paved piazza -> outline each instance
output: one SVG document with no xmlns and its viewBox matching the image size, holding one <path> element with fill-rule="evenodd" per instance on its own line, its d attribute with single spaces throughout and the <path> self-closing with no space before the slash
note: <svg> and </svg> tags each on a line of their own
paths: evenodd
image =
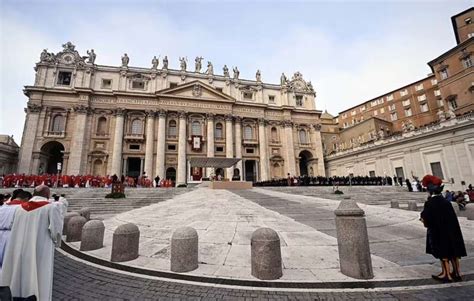
<svg viewBox="0 0 474 301">
<path fill-rule="evenodd" d="M 455 300 L 467 300 L 474 295 L 474 233 L 474 223 L 461 216 L 459 218 L 469 256 L 461 261 L 466 282 L 440 285 L 429 277 L 440 270 L 438 261 L 424 252 L 426 230 L 418 220 L 420 213 L 403 209 L 404 201 L 417 200 L 421 208 L 425 193 L 409 193 L 398 187 L 344 187 L 345 195 L 336 197 L 330 193 L 332 187 L 277 187 L 235 191 L 221 190 L 211 190 L 207 188 L 158 190 L 161 195 L 154 204 L 120 213 L 120 206 L 116 206 L 117 214 L 106 213 L 104 221 L 106 228 L 104 248 L 83 253 L 109 262 L 113 230 L 120 225 L 131 222 L 137 224 L 141 231 L 139 257 L 135 260 L 123 263 L 130 271 L 122 271 L 94 264 L 88 260 L 78 259 L 73 252 L 58 251 L 56 257 L 54 295 L 59 299 L 76 296 L 82 299 L 111 298 L 140 299 L 148 298 L 209 299 L 243 299 L 247 298 L 324 300 L 329 299 L 387 299 L 422 300 L 449 299 L 456 295 Z M 348 196 L 357 201 L 366 214 L 375 279 L 368 281 L 352 279 L 340 273 L 333 211 L 337 208 L 340 200 Z M 252 232 L 260 227 L 270 227 L 280 235 L 283 266 L 283 277 L 275 282 L 282 282 L 282 288 L 256 288 L 248 285 L 249 281 L 260 281 L 250 275 L 250 239 Z M 182 226 L 190 226 L 197 230 L 199 237 L 199 269 L 181 275 L 191 275 L 198 282 L 158 278 L 152 273 L 148 275 L 129 273 L 135 268 L 149 271 L 170 272 L 170 239 L 174 230 Z M 128 193 L 134 198 L 138 193 L 150 197 L 157 193 L 155 189 L 129 189 Z M 71 193 L 71 209 L 79 208 L 77 201 L 84 202 L 84 193 Z M 398 194 L 402 209 L 391 209 L 388 203 Z M 247 286 L 221 285 L 227 283 L 225 279 L 247 281 Z M 99 207 L 100 189 L 91 194 Z M 95 211 L 93 203 L 88 203 L 92 208 L 92 218 L 101 218 Z M 64 286 L 77 276 L 78 281 L 72 286 Z M 297 289 L 302 283 L 310 283 L 309 288 Z M 74 249 L 79 249 L 79 243 L 68 243 Z M 297 285 L 293 289 L 287 288 L 290 283 Z M 374 289 L 363 289 L 368 286 Z"/>
</svg>

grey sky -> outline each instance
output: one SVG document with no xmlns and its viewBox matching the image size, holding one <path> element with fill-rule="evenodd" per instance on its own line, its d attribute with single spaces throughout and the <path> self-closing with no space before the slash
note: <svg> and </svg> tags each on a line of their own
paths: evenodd
<svg viewBox="0 0 474 301">
<path fill-rule="evenodd" d="M 119 65 L 121 55 L 126 51 L 130 57 L 130 66 L 150 66 L 152 55 L 168 55 L 171 68 L 178 68 L 178 56 L 187 56 L 191 62 L 198 55 L 213 62 L 215 71 L 221 73 L 223 65 L 238 66 L 242 77 L 253 79 L 257 69 L 261 69 L 263 82 L 278 83 L 281 71 L 290 76 L 299 70 L 307 80 L 311 80 L 317 93 L 316 104 L 318 109 L 326 109 L 334 115 L 344 109 L 426 76 L 431 71 L 426 63 L 455 45 L 450 17 L 455 14 L 472 6 L 472 1 L 455 0 L 441 1 L 150 1 L 84 1 L 42 1 L 2 0 L 0 4 L 1 61 L 0 70 L 1 115 L 0 133 L 13 135 L 20 144 L 25 114 L 23 110 L 27 100 L 22 91 L 23 86 L 32 84 L 34 79 L 34 67 L 43 48 L 56 53 L 67 40 L 73 42 L 81 54 L 86 55 L 86 49 L 94 48 L 97 55 L 96 64 Z"/>
</svg>

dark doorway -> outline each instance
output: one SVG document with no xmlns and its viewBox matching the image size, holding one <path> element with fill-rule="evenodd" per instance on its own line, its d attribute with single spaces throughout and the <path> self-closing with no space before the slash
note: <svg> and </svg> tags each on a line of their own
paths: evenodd
<svg viewBox="0 0 474 301">
<path fill-rule="evenodd" d="M 54 174 L 58 173 L 58 163 L 63 163 L 63 158 L 64 146 L 60 143 L 56 141 L 51 141 L 42 146 L 41 151 L 41 156 L 45 159 L 44 170 L 40 170 L 38 174 L 46 173 L 50 174 Z"/>
<path fill-rule="evenodd" d="M 136 158 L 132 157 L 127 159 L 127 176 L 138 178 L 140 175 L 140 170 L 141 160 L 140 158 Z"/>
<path fill-rule="evenodd" d="M 312 158 L 312 154 L 308 151 L 304 150 L 305 151 L 301 151 L 299 155 L 299 164 L 300 176 L 308 175 L 309 174 L 308 169 L 308 163 L 311 158 Z"/>
<path fill-rule="evenodd" d="M 255 182 L 255 160 L 246 160 L 245 163 L 245 180 Z"/>
<path fill-rule="evenodd" d="M 172 180 L 174 183 L 176 179 L 176 172 L 175 168 L 171 167 L 169 168 L 167 168 L 166 173 L 166 179 L 169 179 Z"/>
</svg>

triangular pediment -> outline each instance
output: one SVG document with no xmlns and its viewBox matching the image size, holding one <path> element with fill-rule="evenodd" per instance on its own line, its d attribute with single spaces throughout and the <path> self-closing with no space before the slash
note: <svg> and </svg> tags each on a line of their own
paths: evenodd
<svg viewBox="0 0 474 301">
<path fill-rule="evenodd" d="M 231 102 L 235 102 L 235 99 L 228 95 L 218 90 L 213 87 L 198 80 L 196 80 L 191 82 L 179 85 L 179 86 L 158 91 L 157 94 L 162 97 L 181 98 L 200 99 L 207 100 L 222 101 Z"/>
</svg>

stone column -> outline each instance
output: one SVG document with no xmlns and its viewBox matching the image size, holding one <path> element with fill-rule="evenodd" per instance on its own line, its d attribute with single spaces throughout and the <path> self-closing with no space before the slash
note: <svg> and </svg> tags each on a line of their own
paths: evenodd
<svg viewBox="0 0 474 301">
<path fill-rule="evenodd" d="M 39 115 L 41 111 L 42 107 L 39 105 L 32 104 L 28 104 L 25 110 L 27 114 L 25 122 L 20 151 L 19 158 L 18 173 L 31 174 L 32 160 L 33 149 L 39 120 Z M 37 173 L 37 170 L 33 170 L 33 173 Z"/>
<path fill-rule="evenodd" d="M 258 120 L 259 128 L 259 145 L 260 167 L 260 180 L 262 181 L 266 181 L 269 179 L 268 174 L 268 150 L 266 133 L 265 124 L 265 120 L 261 118 L 261 119 Z"/>
<path fill-rule="evenodd" d="M 119 178 L 122 174 L 121 169 L 122 151 L 123 145 L 124 121 L 124 111 L 121 109 L 117 109 L 115 112 L 116 117 L 115 118 L 115 126 L 114 139 L 112 155 L 112 162 L 111 175 L 117 175 Z"/>
<path fill-rule="evenodd" d="M 293 129 L 293 123 L 288 120 L 284 122 L 285 132 L 286 141 L 283 142 L 286 143 L 286 147 L 285 162 L 287 173 L 290 173 L 291 176 L 296 176 L 295 156 L 294 152 Z M 284 176 L 287 177 L 287 175 Z"/>
<path fill-rule="evenodd" d="M 207 120 L 207 157 L 214 157 L 215 146 L 214 145 L 214 114 L 210 113 L 206 114 Z M 206 176 L 209 177 L 213 173 L 214 169 L 215 168 L 207 168 L 206 171 Z"/>
<path fill-rule="evenodd" d="M 233 119 L 232 115 L 226 115 L 225 119 L 226 121 L 226 158 L 233 158 L 233 138 L 232 123 L 232 119 Z M 233 167 L 228 167 L 226 173 L 226 177 L 230 180 L 232 180 L 233 171 Z"/>
<path fill-rule="evenodd" d="M 86 174 L 84 169 L 86 165 L 83 161 L 83 156 L 85 141 L 84 142 L 87 117 L 88 112 L 89 108 L 82 106 L 74 106 L 75 118 L 75 128 L 73 132 L 72 140 L 71 145 L 71 150 L 69 160 L 69 165 L 67 171 L 68 174 L 73 175 Z"/>
<path fill-rule="evenodd" d="M 321 131 L 321 125 L 319 124 L 314 124 L 311 129 L 312 133 L 312 137 L 313 149 L 317 158 L 317 162 L 318 166 L 317 170 L 314 170 L 315 174 L 317 171 L 317 175 L 321 176 L 325 176 L 325 169 L 323 153 L 322 141 L 321 134 L 320 129 Z"/>
<path fill-rule="evenodd" d="M 147 112 L 146 129 L 146 135 L 145 156 L 144 169 L 145 173 L 149 179 L 153 180 L 153 153 L 154 131 L 154 122 L 155 112 L 149 111 Z"/>
<path fill-rule="evenodd" d="M 158 123 L 158 129 L 157 148 L 156 169 L 156 173 L 161 179 L 165 179 L 165 153 L 166 131 L 166 111 L 160 110 L 158 113 L 159 118 Z"/>
<path fill-rule="evenodd" d="M 242 159 L 242 137 L 241 118 L 239 117 L 235 117 L 235 149 L 236 153 L 234 157 Z M 238 162 L 236 167 L 239 169 L 240 175 L 242 181 L 244 180 L 243 173 L 243 164 L 242 160 Z"/>
<path fill-rule="evenodd" d="M 187 135 L 186 126 L 187 121 L 185 112 L 180 112 L 179 117 L 179 127 L 178 150 L 178 159 L 177 174 L 177 178 L 176 185 L 186 184 L 186 145 Z"/>
</svg>

